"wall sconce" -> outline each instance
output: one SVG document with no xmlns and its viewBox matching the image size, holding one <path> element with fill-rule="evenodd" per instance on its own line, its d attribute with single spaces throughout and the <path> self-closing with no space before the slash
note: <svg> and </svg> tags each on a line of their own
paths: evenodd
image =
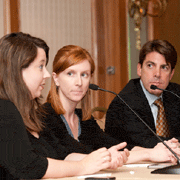
<svg viewBox="0 0 180 180">
<path fill-rule="evenodd" d="M 136 47 L 139 51 L 141 48 L 141 40 L 140 35 L 141 25 L 143 17 L 147 16 L 148 15 L 152 17 L 159 17 L 165 12 L 167 5 L 167 0 L 129 0 L 128 3 L 128 9 L 130 17 L 134 19 L 135 23 L 135 27 L 134 30 L 136 33 Z"/>
</svg>

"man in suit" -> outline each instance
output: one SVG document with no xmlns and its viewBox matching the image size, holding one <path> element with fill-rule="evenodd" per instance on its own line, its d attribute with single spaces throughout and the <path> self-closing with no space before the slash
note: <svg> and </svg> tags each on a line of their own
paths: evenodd
<svg viewBox="0 0 180 180">
<path fill-rule="evenodd" d="M 142 118 L 153 131 L 157 133 L 156 128 L 158 112 L 158 107 L 154 103 L 154 101 L 160 98 L 162 99 L 168 128 L 170 133 L 165 137 L 160 137 L 164 140 L 168 140 L 174 137 L 180 140 L 180 100 L 174 95 L 168 92 L 162 91 L 157 89 L 153 91 L 149 86 L 154 85 L 159 88 L 168 90 L 172 91 L 180 96 L 180 85 L 174 83 L 170 83 L 174 73 L 174 69 L 177 61 L 177 53 L 175 49 L 168 41 L 164 40 L 154 40 L 148 42 L 144 45 L 140 51 L 139 60 L 137 67 L 137 73 L 140 78 L 130 80 L 129 82 L 119 94 L 120 97 Z M 140 146 L 148 148 L 154 147 L 159 141 L 153 134 L 141 121 L 117 96 L 111 103 L 107 112 L 106 119 L 105 132 L 109 134 L 113 137 L 119 140 L 124 141 L 135 146 Z"/>
</svg>

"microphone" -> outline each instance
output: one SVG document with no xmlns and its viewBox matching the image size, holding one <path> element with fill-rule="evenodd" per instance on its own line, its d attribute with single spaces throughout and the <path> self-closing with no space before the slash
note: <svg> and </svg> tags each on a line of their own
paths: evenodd
<svg viewBox="0 0 180 180">
<path fill-rule="evenodd" d="M 99 87 L 99 86 L 94 84 L 90 84 L 89 87 L 89 89 L 94 90 L 101 90 L 102 91 L 109 92 L 116 95 L 116 96 L 119 95 L 115 93 L 115 92 L 107 90 L 104 89 Z"/>
<path fill-rule="evenodd" d="M 170 166 L 152 171 L 151 173 L 156 174 L 180 174 L 180 160 L 176 153 L 157 135 L 143 119 L 128 105 L 119 95 L 119 94 L 116 93 L 112 91 L 106 90 L 102 88 L 101 89 L 98 85 L 92 84 L 90 84 L 89 87 L 89 89 L 94 90 L 99 90 L 112 93 L 116 95 L 127 107 L 131 110 L 142 123 L 159 139 L 160 143 L 161 142 L 165 145 L 176 158 L 177 160 L 177 165 Z M 150 85 L 154 87 L 151 88 L 155 88 L 155 85 Z"/>
<path fill-rule="evenodd" d="M 153 85 L 152 85 L 149 87 L 153 90 L 160 89 L 158 90 L 166 91 L 171 93 L 177 97 L 180 98 L 180 96 L 179 96 L 173 92 L 165 89 L 158 88 L 157 86 Z"/>
</svg>

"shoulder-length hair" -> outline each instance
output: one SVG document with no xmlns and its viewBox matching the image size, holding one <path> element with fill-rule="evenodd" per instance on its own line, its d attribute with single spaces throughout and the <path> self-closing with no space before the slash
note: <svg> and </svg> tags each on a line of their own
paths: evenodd
<svg viewBox="0 0 180 180">
<path fill-rule="evenodd" d="M 43 40 L 21 32 L 17 33 L 13 33 L 6 35 L 0 39 L 0 98 L 2 99 L 9 100 L 14 103 L 21 115 L 25 125 L 28 131 L 32 131 L 39 132 L 42 130 L 43 125 L 38 114 L 37 109 L 40 105 L 40 99 L 38 98 L 33 99 L 30 91 L 26 85 L 23 79 L 22 74 L 22 70 L 27 67 L 33 62 L 37 55 L 37 48 L 43 48 L 46 54 L 47 61 L 48 63 L 48 58 L 49 48 Z"/>
<path fill-rule="evenodd" d="M 91 66 L 91 75 L 92 75 L 95 69 L 95 65 L 93 60 L 91 56 L 88 51 L 78 46 L 72 45 L 67 45 L 58 50 L 57 54 L 55 56 L 53 63 L 53 73 L 54 71 L 57 75 L 69 67 L 76 64 L 81 62 L 85 60 L 88 60 Z M 58 87 L 56 87 L 56 85 L 53 78 L 52 78 L 50 91 L 47 97 L 47 102 L 51 103 L 51 105 L 57 114 L 65 114 L 65 111 L 59 97 L 58 92 Z M 86 94 L 81 101 L 82 115 L 82 120 L 86 120 L 90 118 L 91 116 L 91 108 L 90 104 L 89 89 Z"/>
</svg>

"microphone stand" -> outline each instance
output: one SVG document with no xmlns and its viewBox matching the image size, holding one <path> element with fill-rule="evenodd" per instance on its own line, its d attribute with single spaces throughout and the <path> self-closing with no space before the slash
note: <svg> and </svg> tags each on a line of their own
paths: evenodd
<svg viewBox="0 0 180 180">
<path fill-rule="evenodd" d="M 109 92 L 115 95 L 130 109 L 141 121 L 155 136 L 159 139 L 159 141 L 163 143 L 170 151 L 176 158 L 177 160 L 177 165 L 174 165 L 163 168 L 157 169 L 151 172 L 153 174 L 180 174 L 180 160 L 176 153 L 158 136 L 149 126 L 132 108 L 118 95 L 120 94 L 115 93 L 115 92 L 103 89 L 96 85 L 92 86 L 91 85 L 93 85 L 94 84 L 90 84 L 90 88 L 90 89 L 95 90 L 99 90 L 107 92 Z"/>
<path fill-rule="evenodd" d="M 159 89 L 160 90 L 172 93 L 174 95 L 180 99 L 180 97 L 178 95 L 171 91 L 164 89 L 158 88 L 157 86 L 153 85 L 152 85 L 149 87 L 153 90 Z"/>
<path fill-rule="evenodd" d="M 157 169 L 151 172 L 153 174 L 180 174 L 180 163 L 179 158 L 176 157 L 178 156 L 175 156 L 178 161 L 177 160 L 177 165 L 174 165 L 163 168 Z M 153 85 L 151 85 L 150 88 L 154 90 L 157 89 L 164 91 L 169 92 L 176 96 L 176 97 L 180 98 L 178 95 L 171 91 L 164 89 L 158 88 L 157 86 Z"/>
</svg>

